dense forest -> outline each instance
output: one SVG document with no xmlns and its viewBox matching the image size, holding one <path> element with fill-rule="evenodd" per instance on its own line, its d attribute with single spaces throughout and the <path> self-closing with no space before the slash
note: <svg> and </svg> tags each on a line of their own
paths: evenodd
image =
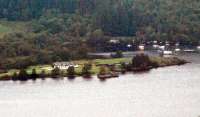
<svg viewBox="0 0 200 117">
<path fill-rule="evenodd" d="M 200 40 L 200 0 L 118 0 L 0 0 L 0 19 L 2 24 L 11 22 L 23 22 L 25 26 L 23 31 L 15 31 L 8 33 L 1 37 L 0 42 L 0 69 L 21 68 L 36 64 L 45 64 L 57 61 L 62 61 L 87 58 L 87 52 L 98 51 L 115 51 L 109 41 L 112 38 L 120 38 L 120 44 L 114 47 L 125 45 L 132 42 L 133 39 L 137 40 L 137 44 L 148 41 L 157 40 L 163 42 L 167 41 L 178 42 L 185 44 L 197 45 Z M 15 27 L 14 23 L 13 28 Z"/>
</svg>

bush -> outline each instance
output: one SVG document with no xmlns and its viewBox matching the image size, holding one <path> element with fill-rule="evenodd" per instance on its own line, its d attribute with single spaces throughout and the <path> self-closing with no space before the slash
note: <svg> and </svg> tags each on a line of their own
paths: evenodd
<svg viewBox="0 0 200 117">
<path fill-rule="evenodd" d="M 60 74 L 61 71 L 60 70 L 57 66 L 56 68 L 52 70 L 51 75 L 52 78 L 58 78 Z"/>
<path fill-rule="evenodd" d="M 84 64 L 83 68 L 82 69 L 82 75 L 91 75 L 91 73 L 92 65 L 90 64 Z"/>
<path fill-rule="evenodd" d="M 67 69 L 67 73 L 68 77 L 74 77 L 75 75 L 75 68 L 72 66 L 71 66 Z"/>
<path fill-rule="evenodd" d="M 38 74 L 36 73 L 36 69 L 32 69 L 31 79 L 34 80 L 36 80 L 38 78 Z"/>
<path fill-rule="evenodd" d="M 105 66 L 101 66 L 100 69 L 99 74 L 103 75 L 107 74 L 107 70 Z"/>
<path fill-rule="evenodd" d="M 126 69 L 126 63 L 125 62 L 121 62 L 120 65 L 121 69 Z"/>
<path fill-rule="evenodd" d="M 21 69 L 18 76 L 18 79 L 22 81 L 25 81 L 29 79 L 29 77 L 25 69 Z"/>
<path fill-rule="evenodd" d="M 12 74 L 12 79 L 13 81 L 17 81 L 18 80 L 18 76 L 17 72 L 14 72 L 13 76 Z"/>
<path fill-rule="evenodd" d="M 39 76 L 40 78 L 45 79 L 46 75 L 47 77 L 45 70 L 42 70 Z"/>
<path fill-rule="evenodd" d="M 159 66 L 159 64 L 157 62 L 153 61 L 152 60 L 151 65 L 153 68 L 158 68 Z"/>
<path fill-rule="evenodd" d="M 134 58 L 133 56 L 132 63 L 132 67 L 137 68 L 142 67 L 146 67 L 151 66 L 151 61 L 148 55 L 142 54 L 137 54 Z"/>
<path fill-rule="evenodd" d="M 132 64 L 130 63 L 126 63 L 122 62 L 121 65 L 121 70 L 130 71 L 132 71 Z"/>
</svg>

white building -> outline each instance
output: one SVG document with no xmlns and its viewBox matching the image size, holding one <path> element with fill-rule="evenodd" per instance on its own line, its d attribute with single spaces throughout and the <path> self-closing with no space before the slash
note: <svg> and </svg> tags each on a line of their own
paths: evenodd
<svg viewBox="0 0 200 117">
<path fill-rule="evenodd" d="M 73 62 L 56 62 L 52 64 L 54 65 L 53 66 L 54 70 L 56 68 L 58 68 L 62 70 L 66 70 L 70 67 L 72 66 L 76 68 L 80 67 L 79 66 L 78 64 L 74 64 Z"/>
<path fill-rule="evenodd" d="M 108 42 L 116 44 L 119 43 L 120 43 L 120 41 L 115 39 L 112 39 Z"/>
</svg>

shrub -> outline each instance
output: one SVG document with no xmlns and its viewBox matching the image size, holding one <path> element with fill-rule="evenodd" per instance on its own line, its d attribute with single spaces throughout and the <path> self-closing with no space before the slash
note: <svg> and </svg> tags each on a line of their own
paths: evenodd
<svg viewBox="0 0 200 117">
<path fill-rule="evenodd" d="M 25 81 L 29 79 L 29 77 L 25 69 L 21 69 L 18 76 L 18 79 L 22 81 Z"/>
<path fill-rule="evenodd" d="M 121 69 L 126 69 L 126 63 L 125 62 L 121 62 L 120 65 Z"/>
<path fill-rule="evenodd" d="M 132 67 L 136 67 L 134 68 L 140 67 L 144 67 L 151 66 L 151 61 L 148 55 L 142 54 L 137 54 L 134 58 L 133 56 L 132 63 Z"/>
<path fill-rule="evenodd" d="M 107 73 L 107 70 L 105 66 L 101 66 L 100 69 L 99 74 L 102 74 L 103 75 Z"/>
<path fill-rule="evenodd" d="M 111 71 L 115 71 L 116 69 L 116 65 L 109 65 L 110 72 Z"/>
<path fill-rule="evenodd" d="M 36 73 L 36 69 L 32 69 L 31 79 L 34 80 L 36 80 L 38 78 L 38 74 Z"/>
<path fill-rule="evenodd" d="M 151 65 L 153 68 L 158 68 L 159 66 L 158 62 L 153 61 L 152 60 Z"/>
<path fill-rule="evenodd" d="M 83 68 L 82 69 L 82 75 L 91 75 L 91 73 L 92 65 L 90 64 L 84 64 Z"/>
<path fill-rule="evenodd" d="M 13 76 L 12 74 L 12 79 L 13 81 L 17 81 L 18 80 L 18 76 L 17 72 L 14 72 Z"/>
<path fill-rule="evenodd" d="M 57 66 L 56 68 L 52 70 L 51 75 L 52 78 L 58 78 L 60 74 L 61 71 L 60 70 Z"/>
<path fill-rule="evenodd" d="M 127 63 L 123 62 L 119 64 L 122 64 L 120 66 L 122 74 L 123 73 L 125 73 L 127 71 L 131 71 L 132 69 L 132 65 L 129 63 Z"/>
<path fill-rule="evenodd" d="M 75 70 L 74 66 L 70 66 L 67 70 L 67 73 L 68 77 L 74 77 L 75 75 Z"/>
<path fill-rule="evenodd" d="M 43 79 L 47 76 L 45 70 L 42 70 L 39 76 L 39 77 Z"/>
<path fill-rule="evenodd" d="M 132 71 L 132 64 L 130 63 L 124 63 L 123 67 L 124 67 L 126 71 Z"/>
</svg>

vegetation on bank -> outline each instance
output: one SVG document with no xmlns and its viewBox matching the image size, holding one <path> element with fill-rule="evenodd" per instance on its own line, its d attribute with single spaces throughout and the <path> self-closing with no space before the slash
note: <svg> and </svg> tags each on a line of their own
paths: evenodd
<svg viewBox="0 0 200 117">
<path fill-rule="evenodd" d="M 73 61 L 74 63 L 79 64 L 80 67 L 76 68 L 75 69 L 76 73 L 79 74 L 81 73 L 82 68 L 84 64 L 90 63 L 94 66 L 92 66 L 92 70 L 91 70 L 93 74 L 98 73 L 99 69 L 98 71 L 99 66 L 105 64 L 103 65 L 108 64 L 115 64 L 125 62 L 131 62 L 131 58 L 116 58 L 112 59 L 103 59 L 87 60 L 81 60 Z M 37 65 L 35 66 L 29 66 L 26 70 L 28 74 L 31 74 L 32 70 L 32 69 L 36 69 L 37 73 L 40 74 L 43 70 L 46 71 L 47 74 L 50 74 L 52 69 L 53 69 L 52 65 Z M 4 74 L 4 73 L 0 75 L 0 76 L 5 75 L 11 75 L 15 72 L 19 72 L 19 70 L 17 69 L 12 69 L 14 70 L 9 70 L 8 73 Z"/>
<path fill-rule="evenodd" d="M 59 78 L 66 77 L 73 78 L 77 76 L 82 76 L 87 78 L 90 77 L 95 74 L 107 74 L 115 72 L 119 72 L 123 73 L 133 71 L 137 72 L 140 71 L 144 71 L 149 70 L 153 68 L 168 66 L 175 65 L 181 65 L 186 63 L 186 61 L 184 60 L 179 59 L 175 57 L 170 58 L 154 57 L 150 57 L 146 55 L 142 54 L 138 55 L 137 55 L 131 59 L 132 58 L 128 58 L 108 59 L 98 59 L 90 61 L 85 60 L 77 61 L 73 61 L 80 65 L 78 68 L 70 67 L 66 70 L 61 70 L 58 68 L 53 69 L 50 65 L 40 66 L 32 66 L 27 69 L 15 70 L 11 70 L 7 73 L 5 74 L 1 74 L 1 80 L 20 80 L 24 81 L 29 79 L 36 80 L 36 78 L 41 78 L 43 79 L 48 77 L 55 78 Z"/>
<path fill-rule="evenodd" d="M 149 42 L 157 41 L 162 44 L 167 41 L 173 44 L 176 43 L 180 43 L 180 45 L 198 45 L 200 40 L 199 39 L 200 32 L 199 7 L 200 3 L 199 1 L 179 0 L 173 1 L 175 0 L 31 0 L 27 1 L 21 0 L 0 0 L 0 74 L 10 69 L 18 69 L 27 68 L 28 66 L 42 64 L 49 64 L 58 61 L 70 61 L 75 60 L 88 59 L 87 52 L 125 51 L 136 50 L 138 45 Z M 117 54 L 112 57 L 120 57 L 120 53 Z M 116 43 L 110 43 L 117 39 Z M 131 46 L 127 47 L 128 43 Z"/>
</svg>

